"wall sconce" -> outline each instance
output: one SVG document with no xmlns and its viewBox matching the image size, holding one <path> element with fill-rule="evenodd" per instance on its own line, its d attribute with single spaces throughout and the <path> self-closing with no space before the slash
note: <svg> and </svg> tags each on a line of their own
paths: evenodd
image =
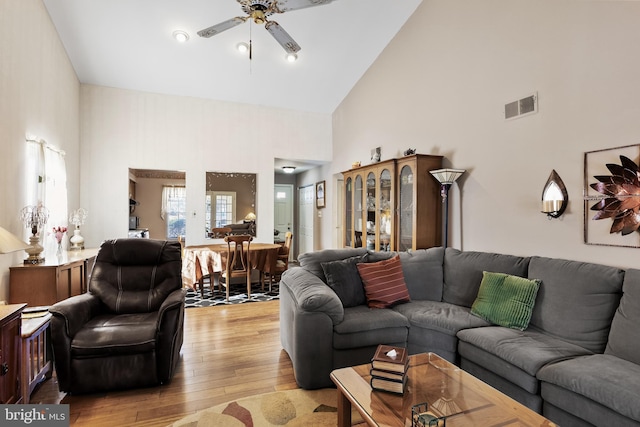
<svg viewBox="0 0 640 427">
<path fill-rule="evenodd" d="M 544 187 L 542 194 L 542 213 L 545 213 L 549 219 L 560 217 L 564 212 L 567 206 L 568 200 L 568 194 L 565 186 L 562 180 L 555 170 L 552 171 Z"/>
<path fill-rule="evenodd" d="M 444 216 L 444 241 L 443 246 L 446 248 L 448 244 L 448 193 L 451 186 L 460 176 L 466 172 L 466 170 L 460 169 L 438 169 L 438 170 L 429 171 L 438 181 L 441 185 L 441 190 L 440 192 L 445 209 Z"/>
</svg>

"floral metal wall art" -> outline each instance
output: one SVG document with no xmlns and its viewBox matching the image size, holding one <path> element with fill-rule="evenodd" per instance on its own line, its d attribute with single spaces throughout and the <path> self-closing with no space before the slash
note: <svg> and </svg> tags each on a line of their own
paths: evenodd
<svg viewBox="0 0 640 427">
<path fill-rule="evenodd" d="M 585 243 L 619 246 L 640 247 L 640 168 L 637 160 L 640 156 L 640 145 L 629 146 L 587 153 L 585 155 Z M 608 230 L 608 236 L 604 234 Z"/>
</svg>

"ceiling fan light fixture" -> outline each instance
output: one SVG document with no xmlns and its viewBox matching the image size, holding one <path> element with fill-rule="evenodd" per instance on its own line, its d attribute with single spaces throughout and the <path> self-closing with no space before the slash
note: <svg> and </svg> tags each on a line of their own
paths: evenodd
<svg viewBox="0 0 640 427">
<path fill-rule="evenodd" d="M 181 30 L 177 30 L 173 32 L 173 36 L 179 43 L 183 43 L 189 40 L 189 34 L 186 32 Z"/>
<path fill-rule="evenodd" d="M 295 171 L 296 167 L 294 166 L 283 166 L 282 169 L 284 173 L 291 174 Z"/>
<path fill-rule="evenodd" d="M 236 49 L 241 53 L 245 53 L 248 52 L 249 48 L 249 45 L 245 42 L 240 42 L 236 45 Z"/>
<path fill-rule="evenodd" d="M 297 61 L 298 57 L 296 53 L 287 53 L 285 56 L 286 60 L 289 62 L 293 62 Z"/>
</svg>

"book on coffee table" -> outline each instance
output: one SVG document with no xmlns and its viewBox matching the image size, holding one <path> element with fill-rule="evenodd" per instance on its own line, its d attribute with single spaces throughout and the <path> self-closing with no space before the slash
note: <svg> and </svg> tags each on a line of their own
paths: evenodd
<svg viewBox="0 0 640 427">
<path fill-rule="evenodd" d="M 379 345 L 371 361 L 372 369 L 395 373 L 403 374 L 408 370 L 409 358 L 406 348 L 386 345 Z"/>
<path fill-rule="evenodd" d="M 404 394 L 408 378 L 408 376 L 404 375 L 402 380 L 398 381 L 372 376 L 371 378 L 370 385 L 372 389 L 384 391 L 399 394 Z"/>
<path fill-rule="evenodd" d="M 371 376 L 389 380 L 398 381 L 402 381 L 407 373 L 401 372 L 403 373 L 386 371 L 378 369 L 373 369 L 373 367 L 370 371 Z"/>
</svg>

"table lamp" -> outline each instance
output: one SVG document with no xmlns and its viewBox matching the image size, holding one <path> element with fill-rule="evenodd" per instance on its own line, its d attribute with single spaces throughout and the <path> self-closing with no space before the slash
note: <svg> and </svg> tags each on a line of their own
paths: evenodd
<svg viewBox="0 0 640 427">
<path fill-rule="evenodd" d="M 24 260 L 24 264 L 39 264 L 44 262 L 44 258 L 39 256 L 44 249 L 40 244 L 39 230 L 47 221 L 49 217 L 49 212 L 47 208 L 40 204 L 36 206 L 25 206 L 21 211 L 21 218 L 26 227 L 31 229 L 32 235 L 29 240 L 30 246 L 25 251 L 29 254 L 28 258 Z"/>
<path fill-rule="evenodd" d="M 18 251 L 23 250 L 29 247 L 29 244 L 23 241 L 19 238 L 5 229 L 0 226 L 0 254 L 5 254 Z"/>
</svg>

